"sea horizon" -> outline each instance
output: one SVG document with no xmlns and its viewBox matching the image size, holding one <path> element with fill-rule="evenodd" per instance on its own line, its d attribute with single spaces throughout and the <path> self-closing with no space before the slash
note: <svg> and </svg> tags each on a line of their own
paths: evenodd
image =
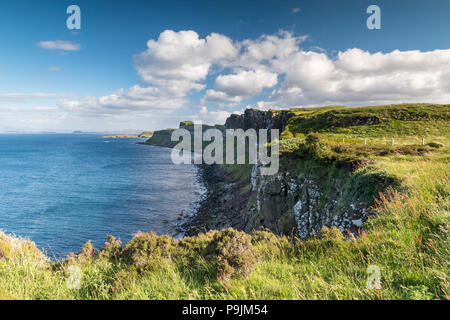
<svg viewBox="0 0 450 320">
<path fill-rule="evenodd" d="M 61 258 L 72 252 L 78 252 L 86 241 L 90 241 L 99 248 L 104 244 L 107 235 L 111 234 L 125 242 L 130 240 L 134 234 L 140 231 L 174 235 L 179 234 L 176 230 L 179 214 L 183 211 L 193 211 L 192 205 L 198 200 L 202 190 L 199 184 L 195 167 L 189 165 L 175 166 L 170 160 L 170 149 L 136 144 L 140 139 L 105 139 L 97 134 L 18 134 L 0 135 L 0 179 L 2 186 L 0 193 L 0 230 L 32 240 L 50 256 Z"/>
</svg>

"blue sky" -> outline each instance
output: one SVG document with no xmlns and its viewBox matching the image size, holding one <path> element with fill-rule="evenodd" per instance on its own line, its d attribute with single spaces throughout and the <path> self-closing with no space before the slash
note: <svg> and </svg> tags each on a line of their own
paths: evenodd
<svg viewBox="0 0 450 320">
<path fill-rule="evenodd" d="M 415 101 L 449 103 L 450 61 L 450 5 L 450 1 L 392 0 L 246 1 L 120 1 L 2 0 L 0 6 L 0 116 L 4 121 L 0 125 L 0 131 L 65 131 L 79 130 L 113 131 L 151 129 L 176 126 L 181 119 L 193 119 L 219 123 L 232 112 L 240 112 L 248 106 L 264 109 L 270 108 L 335 104 L 360 105 Z M 74 32 L 66 28 L 66 9 L 71 3 L 81 7 L 82 30 Z M 369 30 L 366 26 L 366 7 L 376 3 L 381 9 L 381 30 Z M 54 45 L 63 43 L 75 45 L 78 50 L 50 49 L 43 45 L 44 41 Z M 173 54 L 164 55 L 168 48 L 175 48 Z M 153 40 L 150 50 L 147 44 L 148 40 Z"/>
</svg>

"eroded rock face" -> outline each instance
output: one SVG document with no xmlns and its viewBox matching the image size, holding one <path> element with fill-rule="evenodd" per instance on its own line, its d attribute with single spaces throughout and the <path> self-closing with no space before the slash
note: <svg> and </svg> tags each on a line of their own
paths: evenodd
<svg viewBox="0 0 450 320">
<path fill-rule="evenodd" d="M 281 234 L 294 230 L 297 236 L 304 238 L 316 234 L 325 226 L 334 226 L 343 231 L 357 232 L 367 218 L 367 203 L 356 199 L 349 204 L 343 206 L 338 202 L 343 193 L 345 181 L 333 180 L 325 195 L 317 182 L 302 175 L 294 175 L 285 171 L 272 176 L 263 176 L 259 174 L 259 165 L 255 165 L 252 174 L 252 203 L 247 214 L 247 231 L 258 228 L 258 224 L 275 232 Z M 292 222 L 292 226 L 286 225 Z"/>
<path fill-rule="evenodd" d="M 265 129 L 269 130 L 269 135 L 271 129 L 279 129 L 281 133 L 285 128 L 289 119 L 294 115 L 288 111 L 262 111 L 251 109 L 246 109 L 243 115 L 239 115 L 233 114 L 226 120 L 225 127 L 227 129 L 237 129 L 239 128 L 244 130 L 253 129 L 257 130 L 261 129 Z"/>
</svg>

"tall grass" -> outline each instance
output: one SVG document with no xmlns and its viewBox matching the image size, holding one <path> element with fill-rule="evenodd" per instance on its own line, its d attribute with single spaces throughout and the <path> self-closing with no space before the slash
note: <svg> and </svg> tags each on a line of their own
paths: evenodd
<svg viewBox="0 0 450 320">
<path fill-rule="evenodd" d="M 55 266 L 28 241 L 2 235 L 1 241 L 9 243 L 14 247 L 13 253 L 0 262 L 0 297 L 15 299 L 449 299 L 450 295 L 449 197 L 449 163 L 431 160 L 401 161 L 391 159 L 380 162 L 379 166 L 403 177 L 407 189 L 401 194 L 393 190 L 379 196 L 375 209 L 376 215 L 367 222 L 359 235 L 351 241 L 336 229 L 324 229 L 320 235 L 304 241 L 278 236 L 265 232 L 251 235 L 252 247 L 258 257 L 253 270 L 247 277 L 237 276 L 223 282 L 217 275 L 213 261 L 214 251 L 208 256 L 198 253 L 213 240 L 211 235 L 193 237 L 183 245 L 175 241 L 168 256 L 153 256 L 154 261 L 151 268 L 140 271 L 122 259 L 114 260 L 106 254 L 84 258 L 78 257 Z M 68 265 L 79 265 L 83 275 L 80 290 L 68 289 L 66 285 Z M 381 286 L 379 290 L 366 288 L 368 265 L 377 265 L 381 271 Z"/>
<path fill-rule="evenodd" d="M 448 106 L 413 105 L 411 114 L 406 113 L 405 105 L 391 107 L 353 108 L 335 107 L 300 109 L 291 110 L 296 115 L 289 123 L 280 144 L 288 152 L 306 151 L 304 141 L 310 128 L 315 128 L 325 140 L 324 149 L 316 150 L 316 158 L 307 161 L 324 159 L 365 157 L 372 159 L 371 169 L 386 172 L 401 181 L 401 188 L 387 190 L 376 198 L 373 213 L 358 234 L 344 234 L 336 228 L 324 228 L 320 234 L 305 240 L 277 236 L 271 233 L 258 231 L 251 235 L 231 230 L 215 231 L 179 240 L 152 234 L 140 234 L 125 246 L 110 236 L 101 251 L 96 251 L 87 243 L 79 254 L 70 256 L 64 261 L 52 262 L 28 240 L 0 233 L 0 299 L 450 299 L 450 208 Z M 422 136 L 414 133 L 418 129 L 428 132 L 433 141 L 443 143 L 444 147 L 427 147 L 423 152 L 412 146 L 401 149 L 376 147 L 389 142 L 394 129 L 401 131 L 397 144 L 418 145 Z M 355 127 L 328 127 L 324 125 L 336 118 L 345 125 L 348 117 L 377 116 L 384 120 L 378 125 L 362 125 Z M 380 287 L 373 288 L 367 286 L 369 265 L 380 269 Z M 235 180 L 248 178 L 251 166 L 232 166 L 230 172 Z M 68 279 L 72 276 L 70 267 L 77 267 L 82 276 L 79 288 L 68 287 Z M 359 146 L 365 136 L 370 137 L 367 148 Z M 429 119 L 426 121 L 409 121 L 410 117 Z M 348 145 L 343 147 L 342 137 Z"/>
</svg>

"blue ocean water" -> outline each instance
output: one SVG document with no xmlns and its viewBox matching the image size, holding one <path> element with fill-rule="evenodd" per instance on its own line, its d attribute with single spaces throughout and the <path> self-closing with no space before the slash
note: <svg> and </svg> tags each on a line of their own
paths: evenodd
<svg viewBox="0 0 450 320">
<path fill-rule="evenodd" d="M 0 230 L 33 240 L 40 249 L 44 249 L 50 256 L 60 258 L 71 252 L 78 252 L 83 244 L 90 239 L 97 248 L 103 246 L 107 235 L 111 234 L 126 242 L 138 231 L 154 231 L 160 234 L 172 234 L 181 210 L 192 210 L 204 189 L 198 182 L 195 166 L 190 165 L 174 165 L 170 158 L 171 149 L 136 144 L 141 139 L 105 139 L 98 135 L 78 134 L 40 134 L 38 135 L 0 135 Z"/>
</svg>

